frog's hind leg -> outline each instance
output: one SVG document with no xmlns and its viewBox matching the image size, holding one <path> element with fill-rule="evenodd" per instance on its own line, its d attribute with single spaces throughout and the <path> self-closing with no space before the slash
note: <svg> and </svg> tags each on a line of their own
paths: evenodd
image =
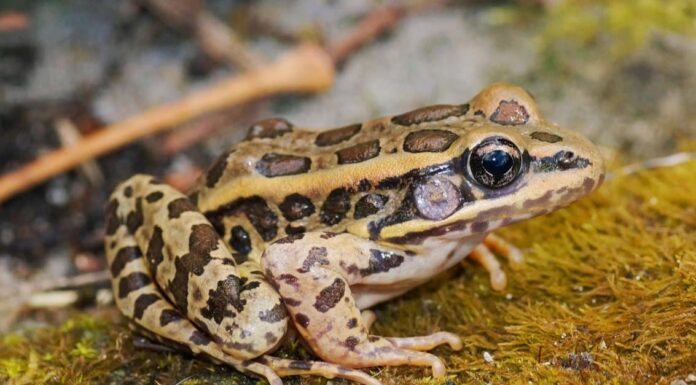
<svg viewBox="0 0 696 385">
<path fill-rule="evenodd" d="M 389 285 L 400 281 L 411 274 L 419 256 L 403 255 L 370 241 L 345 233 L 312 232 L 279 240 L 267 248 L 261 261 L 269 279 L 277 288 L 288 308 L 297 329 L 314 352 L 324 360 L 352 368 L 407 365 L 430 366 L 434 377 L 443 377 L 446 373 L 445 366 L 437 356 L 420 351 L 442 343 L 449 343 L 456 348 L 462 347 L 456 336 L 439 334 L 431 336 L 391 340 L 386 338 L 369 334 L 351 290 L 351 286 Z"/>
<path fill-rule="evenodd" d="M 361 371 L 347 368 L 325 362 L 283 359 L 265 355 L 253 361 L 241 361 L 228 356 L 173 308 L 159 305 L 167 305 L 164 303 L 154 304 L 154 309 L 144 309 L 143 314 L 143 319 L 137 319 L 129 323 L 130 328 L 142 335 L 148 340 L 154 341 L 142 347 L 161 352 L 187 351 L 196 354 L 204 354 L 218 361 L 229 364 L 238 370 L 254 373 L 265 377 L 271 385 L 277 385 L 281 384 L 279 377 L 302 375 L 314 375 L 329 378 L 344 378 L 365 385 L 383 385 L 380 381 Z M 171 319 L 165 324 L 180 323 L 170 334 L 160 328 L 156 334 L 142 325 L 143 322 L 147 323 L 152 316 L 148 313 L 157 313 L 160 312 L 160 324 L 163 318 Z M 128 307 L 129 303 L 122 303 L 123 307 Z M 154 293 L 147 293 L 143 295 L 151 295 Z M 166 300 L 162 298 L 155 302 Z"/>
<path fill-rule="evenodd" d="M 460 350 L 463 346 L 460 338 L 454 334 L 446 332 L 439 332 L 427 336 L 409 337 L 403 338 L 391 337 L 387 337 L 388 340 L 397 347 L 412 350 L 424 351 L 431 350 L 436 347 L 447 343 L 453 350 Z M 377 318 L 375 312 L 371 310 L 361 310 L 361 316 L 364 327 L 369 331 Z"/>
<path fill-rule="evenodd" d="M 142 255 L 133 245 L 134 241 L 128 238 L 124 238 L 117 247 L 120 251 L 110 261 L 111 269 L 114 274 L 114 293 L 118 307 L 135 325 L 145 330 L 149 337 L 154 337 L 169 346 L 173 343 L 177 347 L 185 347 L 193 353 L 205 355 L 231 366 L 239 371 L 252 373 L 264 377 L 273 385 L 282 385 L 282 381 L 272 369 L 265 365 L 256 362 L 237 359 L 222 351 L 220 347 L 205 334 L 200 331 L 164 298 L 158 288 L 153 282 Z"/>
<path fill-rule="evenodd" d="M 315 361 L 291 360 L 278 358 L 270 356 L 265 356 L 258 359 L 259 362 L 273 369 L 276 373 L 282 377 L 300 375 L 310 375 L 319 376 L 330 379 L 335 378 L 343 378 L 364 385 L 383 385 L 380 381 L 367 374 L 359 370 L 352 369 L 325 362 Z"/>
<path fill-rule="evenodd" d="M 185 214 L 186 209 L 193 206 L 182 204 L 183 195 L 174 193 L 170 187 L 153 183 L 151 177 L 136 176 L 119 187 L 114 193 L 107 209 L 106 226 L 106 253 L 112 277 L 112 283 L 116 304 L 123 314 L 139 327 L 165 340 L 184 347 L 196 354 L 202 354 L 229 365 L 240 371 L 256 374 L 267 379 L 273 385 L 282 385 L 279 377 L 270 367 L 243 357 L 234 356 L 218 341 L 214 341 L 209 333 L 204 333 L 201 325 L 196 325 L 186 317 L 194 314 L 194 306 L 178 308 L 175 301 L 165 296 L 160 282 L 156 279 L 153 264 L 195 276 L 189 269 L 206 267 L 198 264 L 187 266 L 174 265 L 173 261 L 181 261 L 182 249 L 190 254 L 199 253 L 202 260 L 210 259 L 207 266 L 216 266 L 215 271 L 225 271 L 229 278 L 235 271 L 229 259 L 219 257 L 220 241 L 209 232 L 210 237 L 200 237 L 192 232 L 190 221 L 171 222 L 189 214 L 188 219 L 193 219 L 193 226 L 210 226 L 201 214 L 191 212 Z M 245 306 L 246 311 L 257 311 L 250 296 Z M 161 201 L 164 209 L 154 213 L 155 203 Z M 238 295 L 232 286 L 225 294 L 229 296 Z M 202 250 L 201 244 L 213 244 L 218 246 Z M 276 344 L 274 340 L 262 342 L 270 346 Z M 170 236 L 176 238 L 171 242 L 163 242 Z M 258 296 L 259 290 L 246 290 Z M 279 320 L 275 325 L 284 329 Z M 283 313 L 274 318 L 283 319 Z M 254 276 L 248 279 L 254 283 Z M 178 286 L 172 289 L 184 289 Z"/>
</svg>

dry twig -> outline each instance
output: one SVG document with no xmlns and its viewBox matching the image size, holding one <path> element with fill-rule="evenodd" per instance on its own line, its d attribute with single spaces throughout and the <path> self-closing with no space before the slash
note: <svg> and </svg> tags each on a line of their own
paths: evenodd
<svg viewBox="0 0 696 385">
<path fill-rule="evenodd" d="M 196 18 L 195 31 L 201 47 L 212 59 L 219 61 L 224 61 L 246 70 L 250 70 L 257 68 L 263 64 L 263 60 L 249 50 L 245 49 L 244 45 L 234 32 L 222 22 L 207 11 L 200 11 Z"/>
<path fill-rule="evenodd" d="M 204 171 L 196 166 L 190 165 L 190 166 L 179 169 L 164 176 L 163 182 L 180 191 L 189 191 L 195 184 Z"/>
<path fill-rule="evenodd" d="M 396 5 L 390 5 L 372 11 L 357 24 L 346 37 L 328 46 L 327 51 L 336 64 L 339 65 L 353 52 L 364 45 L 370 42 L 388 30 L 392 29 L 403 17 L 406 13 L 406 9 L 402 6 Z"/>
<path fill-rule="evenodd" d="M 163 18 L 174 27 L 190 29 L 194 31 L 203 52 L 214 60 L 227 62 L 243 70 L 252 70 L 262 65 L 263 61 L 254 54 L 246 49 L 234 31 L 204 8 L 204 2 L 185 0 L 144 0 L 145 4 L 152 10 Z"/>
<path fill-rule="evenodd" d="M 364 16 L 360 22 L 344 37 L 331 44 L 326 48 L 334 63 L 340 64 L 358 49 L 394 27 L 404 17 L 406 13 L 417 12 L 429 6 L 433 6 L 433 2 L 426 4 L 417 4 L 407 9 L 402 6 L 390 6 L 378 8 Z M 213 132 L 239 116 L 241 111 L 226 111 L 213 116 L 209 116 L 198 122 L 194 122 L 190 127 L 173 132 L 166 138 L 162 153 L 167 156 L 180 151 L 203 139 Z M 274 24 L 266 22 L 265 28 L 274 28 Z M 154 4 L 161 0 L 148 0 Z M 178 14 L 185 14 L 180 8 Z"/>
<path fill-rule="evenodd" d="M 106 127 L 102 130 L 86 137 L 75 145 L 62 148 L 46 154 L 27 165 L 0 177 L 0 203 L 17 193 L 35 185 L 53 176 L 68 170 L 88 160 L 106 153 L 135 140 L 172 127 L 206 113 L 218 110 L 273 94 L 293 92 L 318 92 L 327 88 L 333 83 L 334 69 L 331 60 L 323 49 L 310 44 L 299 47 L 286 54 L 277 61 L 252 71 L 231 77 L 173 103 L 156 107 L 118 123 Z"/>
<path fill-rule="evenodd" d="M 21 315 L 25 307 L 35 308 L 64 307 L 74 304 L 79 298 L 78 288 L 86 286 L 108 283 L 110 276 L 109 270 L 103 270 L 70 277 L 59 277 L 51 280 L 39 282 L 22 283 L 16 287 L 0 296 L 0 333 L 5 332 Z"/>
<path fill-rule="evenodd" d="M 202 118 L 186 124 L 167 134 L 162 143 L 161 147 L 156 148 L 158 155 L 167 158 L 183 151 L 189 147 L 214 134 L 216 131 L 233 126 L 230 122 L 236 122 L 243 121 L 254 114 L 256 103 L 248 103 L 241 107 L 228 109 L 215 113 L 207 115 Z"/>
<path fill-rule="evenodd" d="M 405 4 L 400 4 L 390 5 L 374 9 L 362 18 L 360 22 L 343 38 L 336 41 L 328 45 L 327 50 L 337 66 L 341 65 L 352 53 L 392 29 L 406 16 L 425 11 L 425 10 L 446 5 L 449 0 L 420 0 Z"/>
<path fill-rule="evenodd" d="M 22 30 L 27 28 L 30 23 L 29 19 L 25 13 L 19 12 L 15 12 L 11 11 L 9 12 L 4 12 L 0 13 L 0 32 L 9 32 L 17 30 Z"/>
<path fill-rule="evenodd" d="M 81 140 L 81 135 L 78 129 L 73 122 L 65 118 L 55 120 L 54 124 L 60 141 L 62 146 L 65 147 L 74 145 Z M 97 163 L 93 160 L 89 160 L 80 165 L 81 170 L 92 185 L 97 186 L 101 185 L 104 181 L 103 174 Z"/>
<path fill-rule="evenodd" d="M 408 10 L 400 6 L 387 6 L 370 13 L 343 39 L 329 45 L 326 51 L 314 45 L 304 45 L 292 51 L 276 62 L 230 78 L 176 102 L 153 108 L 133 117 L 107 127 L 96 133 L 86 137 L 75 145 L 61 148 L 43 156 L 13 172 L 0 176 L 0 203 L 17 193 L 42 182 L 46 179 L 70 169 L 84 162 L 120 147 L 135 140 L 172 127 L 206 113 L 226 108 L 273 94 L 291 92 L 316 92 L 327 88 L 333 83 L 334 67 L 332 63 L 340 63 L 356 50 L 395 26 Z M 166 6 L 164 0 L 147 0 L 150 4 L 166 10 L 170 18 L 177 20 L 184 18 L 186 8 Z M 234 55 L 244 55 L 246 50 L 237 50 Z"/>
</svg>

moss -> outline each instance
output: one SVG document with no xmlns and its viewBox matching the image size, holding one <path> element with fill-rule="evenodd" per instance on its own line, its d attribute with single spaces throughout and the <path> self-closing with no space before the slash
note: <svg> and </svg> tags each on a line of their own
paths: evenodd
<svg viewBox="0 0 696 385">
<path fill-rule="evenodd" d="M 693 21 L 696 16 L 696 0 L 565 0 L 549 2 L 543 8 L 544 12 L 539 12 L 539 6 L 530 6 L 525 1 L 491 7 L 487 13 L 487 19 L 494 24 L 513 24 L 526 27 L 533 24 L 535 42 L 540 54 L 542 73 L 546 76 L 557 72 L 561 74 L 579 60 L 586 63 L 589 57 L 604 63 L 609 59 L 619 60 L 645 47 L 656 33 L 675 34 L 692 37 L 696 35 L 696 25 Z"/>
<path fill-rule="evenodd" d="M 523 270 L 509 273 L 510 284 L 504 293 L 491 292 L 481 267 L 471 264 L 436 288 L 424 288 L 382 308 L 376 331 L 383 334 L 404 335 L 448 329 L 464 336 L 466 349 L 448 356 L 449 366 L 458 373 L 457 381 L 463 383 L 611 383 L 669 383 L 671 379 L 687 375 L 696 368 L 696 353 L 693 348 L 696 337 L 696 186 L 696 161 L 681 166 L 623 177 L 607 184 L 590 197 L 558 212 L 507 228 L 499 233 L 526 251 L 527 263 Z M 483 358 L 484 351 L 491 354 L 495 362 L 487 363 Z M 394 376 L 400 371 L 388 369 Z M 392 383 L 409 383 L 396 380 Z"/>
<path fill-rule="evenodd" d="M 607 44 L 616 58 L 641 48 L 654 32 L 670 32 L 693 36 L 696 35 L 696 26 L 693 22 L 696 11 L 696 0 L 566 0 L 547 7 L 548 11 L 544 30 L 540 41 L 543 46 L 550 46 L 556 43 L 570 40 L 584 45 L 599 44 Z"/>
<path fill-rule="evenodd" d="M 0 360 L 0 376 L 12 380 L 18 379 L 26 370 L 25 360 L 18 358 L 8 358 Z"/>
<path fill-rule="evenodd" d="M 433 352 L 447 361 L 450 377 L 434 380 L 424 368 L 388 368 L 371 370 L 386 384 L 450 385 L 457 384 L 668 384 L 675 379 L 685 377 L 696 367 L 696 222 L 696 161 L 679 166 L 622 177 L 604 185 L 592 196 L 554 213 L 504 229 L 499 233 L 525 250 L 527 264 L 519 271 L 509 271 L 509 287 L 502 293 L 491 291 L 484 269 L 469 262 L 403 297 L 380 306 L 374 332 L 383 335 L 406 336 L 446 330 L 462 335 L 466 347 L 458 353 L 442 346 Z M 179 354 L 158 353 L 133 346 L 134 337 L 114 308 L 89 315 L 74 315 L 61 325 L 21 331 L 0 339 L 0 383 L 21 384 L 229 384 L 253 384 L 258 382 L 229 369 Z M 279 355 L 304 358 L 309 354 L 299 344 L 288 344 Z M 327 380 L 288 378 L 286 384 L 318 384 Z M 348 383 L 334 379 L 333 384 Z"/>
<path fill-rule="evenodd" d="M 201 384 L 241 385 L 258 383 L 255 379 L 251 379 L 226 368 L 181 354 L 164 354 L 137 347 L 135 338 L 116 309 L 107 309 L 81 315 L 76 312 L 60 325 L 24 330 L 4 336 L 0 343 L 0 383 L 18 384 L 129 384 L 134 385 L 159 383 L 163 384 L 176 383 L 188 385 Z"/>
</svg>

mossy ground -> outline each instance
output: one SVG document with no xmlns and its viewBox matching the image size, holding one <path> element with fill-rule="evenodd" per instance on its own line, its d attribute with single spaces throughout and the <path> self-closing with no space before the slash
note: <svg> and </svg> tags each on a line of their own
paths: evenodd
<svg viewBox="0 0 696 385">
<path fill-rule="evenodd" d="M 696 372 L 696 183 L 696 161 L 678 166 L 621 177 L 605 184 L 591 196 L 557 212 L 504 229 L 501 234 L 525 250 L 527 262 L 522 271 L 509 271 L 509 286 L 502 294 L 492 291 L 483 268 L 468 262 L 425 286 L 377 308 L 379 319 L 373 332 L 383 335 L 406 336 L 445 330 L 462 335 L 466 348 L 459 353 L 440 347 L 434 353 L 446 359 L 451 375 L 447 380 L 429 380 L 427 370 L 416 368 L 389 368 L 372 371 L 386 384 L 666 384 Z M 0 342 L 0 380 L 10 384 L 241 384 L 257 382 L 228 369 L 178 354 L 157 353 L 133 346 L 133 337 L 116 311 L 110 308 L 91 315 L 73 315 L 60 326 L 27 330 L 4 336 Z M 286 346 L 280 354 L 306 356 L 306 352 L 297 346 Z M 321 383 L 324 379 L 286 379 L 289 384 Z"/>
</svg>

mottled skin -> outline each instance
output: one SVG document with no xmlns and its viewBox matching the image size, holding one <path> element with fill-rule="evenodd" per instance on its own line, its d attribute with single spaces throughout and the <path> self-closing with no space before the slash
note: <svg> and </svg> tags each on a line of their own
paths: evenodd
<svg viewBox="0 0 696 385">
<path fill-rule="evenodd" d="M 268 119 L 251 126 L 248 137 L 219 158 L 188 197 L 147 176 L 137 175 L 117 187 L 107 207 L 106 250 L 111 268 L 117 305 L 135 324 L 155 335 L 280 385 L 279 376 L 306 374 L 348 378 L 363 384 L 380 384 L 377 380 L 354 368 L 387 365 L 429 365 L 435 377 L 446 375 L 444 365 L 436 356 L 423 352 L 446 342 L 455 350 L 463 346 L 455 334 L 443 332 L 421 337 L 387 338 L 368 334 L 375 314 L 365 309 L 401 294 L 471 255 L 490 271 L 492 287 L 501 291 L 507 280 L 491 250 L 519 261 L 517 251 L 489 233 L 500 226 L 549 212 L 593 191 L 603 180 L 603 162 L 595 147 L 580 135 L 542 120 L 531 95 L 513 85 L 493 84 L 466 104 L 431 106 L 404 114 L 322 132 L 299 129 L 283 119 Z M 285 335 L 290 321 L 314 352 L 325 362 L 290 361 L 268 356 Z"/>
</svg>

